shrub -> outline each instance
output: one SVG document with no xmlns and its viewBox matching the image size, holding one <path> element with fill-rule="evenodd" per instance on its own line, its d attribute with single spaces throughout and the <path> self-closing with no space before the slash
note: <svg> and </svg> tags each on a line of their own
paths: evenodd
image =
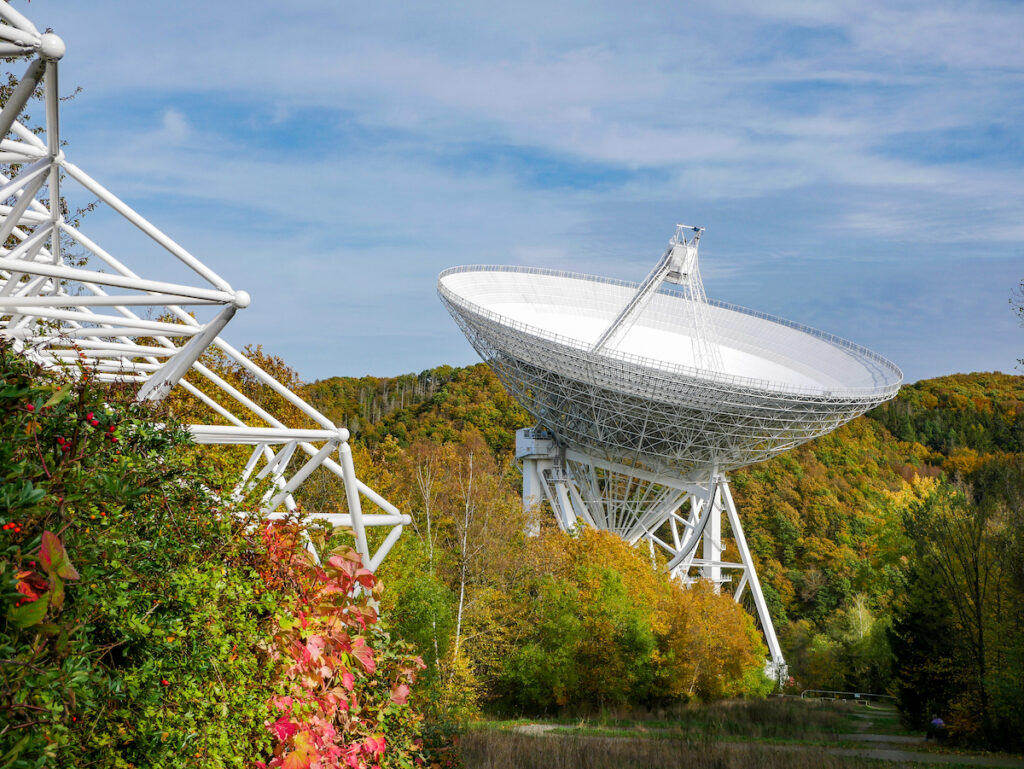
<svg viewBox="0 0 1024 769">
<path fill-rule="evenodd" d="M 419 717 L 408 705 L 410 687 L 425 663 L 408 653 L 408 645 L 392 641 L 378 622 L 374 589 L 378 586 L 374 575 L 362 566 L 359 555 L 349 547 L 337 548 L 322 565 L 295 546 L 273 526 L 264 532 L 278 569 L 271 580 L 297 586 L 298 603 L 280 616 L 273 646 L 274 655 L 285 662 L 286 694 L 271 698 L 279 717 L 267 726 L 275 738 L 274 759 L 258 766 L 298 769 L 309 767 L 409 767 L 420 758 Z"/>
<path fill-rule="evenodd" d="M 190 446 L 190 435 L 167 415 L 133 402 L 128 389 L 97 384 L 85 369 L 72 378 L 41 370 L 0 342 L 0 602 L 0 764 L 7 769 L 98 767 L 250 767 L 258 760 L 273 761 L 278 742 L 267 724 L 275 718 L 269 704 L 289 695 L 298 671 L 280 644 L 296 632 L 294 622 L 328 622 L 328 615 L 306 612 L 310 584 L 274 578 L 297 557 L 298 539 L 274 546 L 221 503 L 220 481 Z M 360 617 L 367 625 L 356 634 L 372 652 L 377 671 L 354 687 L 367 716 L 369 703 L 386 703 L 371 712 L 378 721 L 372 733 L 394 742 L 388 730 L 399 729 L 398 743 L 411 746 L 417 721 L 402 700 L 411 679 L 408 660 L 377 623 L 365 596 L 349 605 L 342 575 L 330 565 L 314 573 L 335 616 Z M 371 580 L 342 552 L 340 569 L 364 584 Z M 312 708 L 294 719 L 304 729 L 314 729 Z M 408 749 L 401 760 L 382 765 L 405 766 L 415 758 Z M 336 741 L 343 742 L 364 736 L 345 732 Z"/>
</svg>

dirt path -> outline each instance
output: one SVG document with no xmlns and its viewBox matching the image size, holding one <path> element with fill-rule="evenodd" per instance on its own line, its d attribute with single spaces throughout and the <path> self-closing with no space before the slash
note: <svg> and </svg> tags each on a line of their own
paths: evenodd
<svg viewBox="0 0 1024 769">
<path fill-rule="evenodd" d="M 891 735 L 857 732 L 858 733 L 840 734 L 836 735 L 836 740 L 842 742 L 864 742 L 909 745 L 922 745 L 926 744 L 926 740 L 922 737 L 898 735 Z"/>
<path fill-rule="evenodd" d="M 951 764 L 986 767 L 1005 767 L 1009 769 L 1019 769 L 1024 766 L 1024 761 L 1018 759 L 981 756 L 969 756 L 945 753 L 935 753 L 885 748 L 857 749 L 825 748 L 826 752 L 835 755 L 853 756 L 898 762 L 912 762 L 932 764 Z"/>
</svg>

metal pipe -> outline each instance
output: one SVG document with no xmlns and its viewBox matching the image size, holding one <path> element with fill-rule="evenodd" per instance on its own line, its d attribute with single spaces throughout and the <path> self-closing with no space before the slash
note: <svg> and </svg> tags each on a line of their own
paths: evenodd
<svg viewBox="0 0 1024 769">
<path fill-rule="evenodd" d="M 12 253 L 0 259 L 0 267 L 38 274 L 68 280 L 87 280 L 102 285 L 163 293 L 177 294 L 180 299 L 206 299 L 227 304 L 236 302 L 236 292 L 198 288 L 183 285 L 137 278 L 131 279 L 107 273 L 96 272 L 50 264 L 32 263 L 23 263 L 13 264 Z M 19 251 L 30 239 L 22 243 L 15 251 Z M 46 228 L 47 235 L 51 228 Z"/>
<path fill-rule="evenodd" d="M 10 24 L 17 28 L 30 33 L 37 38 L 41 35 L 38 30 L 29 19 L 9 5 L 6 1 L 0 2 L 0 16 Z"/>
<path fill-rule="evenodd" d="M 35 196 L 39 191 L 45 181 L 45 176 L 40 176 L 31 182 L 21 191 L 16 204 L 7 211 L 3 222 L 0 226 L 0 245 L 5 244 L 13 231 L 20 223 Z"/>
<path fill-rule="evenodd" d="M 357 548 L 365 564 L 369 564 L 371 559 L 367 543 L 357 481 L 351 455 L 351 449 L 348 443 L 342 443 L 339 449 L 339 453 L 345 486 L 345 492 L 356 538 Z"/>
<path fill-rule="evenodd" d="M 45 69 L 45 63 L 40 57 L 31 62 L 1 111 L 0 112 L 0 137 L 6 137 L 19 114 L 20 114 L 31 97 L 43 76 Z"/>
<path fill-rule="evenodd" d="M 45 70 L 45 103 L 47 148 L 51 163 L 49 174 L 49 205 L 53 227 L 51 233 L 50 255 L 54 264 L 62 264 L 59 222 L 63 219 L 60 184 L 60 172 L 59 159 L 62 153 L 60 147 L 58 64 L 54 59 L 47 59 Z"/>
<path fill-rule="evenodd" d="M 106 203 L 184 263 L 223 292 L 232 292 L 231 285 L 192 255 L 77 166 L 65 160 L 61 164 L 69 175 L 99 197 Z"/>
<path fill-rule="evenodd" d="M 226 305 L 207 325 L 200 333 L 196 335 L 168 361 L 162 369 L 154 374 L 139 391 L 136 397 L 138 401 L 158 401 L 163 399 L 198 359 L 216 336 L 220 333 L 238 309 L 234 304 Z"/>
</svg>

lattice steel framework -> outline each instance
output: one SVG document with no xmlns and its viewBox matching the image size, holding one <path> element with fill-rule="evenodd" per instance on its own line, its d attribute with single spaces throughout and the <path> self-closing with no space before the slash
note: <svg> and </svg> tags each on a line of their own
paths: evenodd
<svg viewBox="0 0 1024 769">
<path fill-rule="evenodd" d="M 40 33 L 28 18 L 0 0 L 0 57 L 29 59 L 28 67 L 0 114 L 0 334 L 27 356 L 45 366 L 75 374 L 85 367 L 101 381 L 138 383 L 139 400 L 159 400 L 178 386 L 214 412 L 223 423 L 190 425 L 196 443 L 253 447 L 234 494 L 241 498 L 260 480 L 272 484 L 254 513 L 269 519 L 284 517 L 297 508 L 293 493 L 320 467 L 344 481 L 348 513 L 311 513 L 311 517 L 353 530 L 358 551 L 372 570 L 379 564 L 411 520 L 355 476 L 347 430 L 336 425 L 218 335 L 238 309 L 248 306 L 250 299 L 65 157 L 59 127 L 58 63 L 65 53 L 64 43 L 53 33 Z M 129 255 L 123 262 L 64 217 L 60 203 L 66 182 L 72 182 L 155 242 L 166 261 Z M 258 404 L 199 360 L 208 348 L 277 395 L 309 421 L 307 425 L 286 424 L 286 417 Z M 40 135 L 18 120 L 38 89 L 42 89 L 46 126 Z M 169 282 L 152 275 L 185 266 L 193 282 Z M 366 529 L 375 526 L 391 529 L 375 553 L 370 550 Z M 363 512 L 362 497 L 378 507 L 380 512 Z M 213 315 L 203 322 L 195 316 L 213 309 Z"/>
<path fill-rule="evenodd" d="M 727 472 L 771 457 L 830 431 L 896 394 L 903 376 L 896 366 L 868 349 L 814 329 L 746 309 L 706 299 L 696 263 L 700 228 L 680 227 L 656 269 L 640 284 L 551 270 L 493 266 L 458 267 L 440 274 L 438 295 L 476 350 L 540 426 L 517 435 L 517 454 L 524 468 L 524 506 L 549 501 L 562 527 L 570 531 L 578 521 L 615 532 L 633 544 L 643 540 L 667 553 L 669 570 L 685 582 L 693 580 L 692 569 L 721 588 L 731 570 L 741 575 L 732 595 L 740 601 L 748 587 L 778 673 L 785 665 L 728 485 Z M 689 366 L 667 351 L 664 360 L 632 353 L 629 332 L 634 326 L 677 335 L 677 344 L 692 347 Z M 739 561 L 723 561 L 726 540 L 723 517 L 740 556 Z M 786 373 L 783 379 L 757 376 L 761 371 Z"/>
</svg>

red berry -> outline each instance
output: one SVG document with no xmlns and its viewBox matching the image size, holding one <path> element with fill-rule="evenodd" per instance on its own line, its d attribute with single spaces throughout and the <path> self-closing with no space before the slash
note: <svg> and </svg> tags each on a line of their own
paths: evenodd
<svg viewBox="0 0 1024 769">
<path fill-rule="evenodd" d="M 71 447 L 69 444 L 62 444 L 61 446 L 61 450 L 66 453 L 70 451 Z"/>
<path fill-rule="evenodd" d="M 114 433 L 116 428 L 114 425 L 110 425 L 112 426 L 109 426 L 108 431 L 110 433 Z"/>
<path fill-rule="evenodd" d="M 162 679 L 161 683 L 163 684 L 161 685 L 167 686 L 169 685 L 169 681 L 166 679 Z"/>
<path fill-rule="evenodd" d="M 21 533 L 21 528 L 20 526 L 16 526 L 14 529 L 15 533 Z"/>
<path fill-rule="evenodd" d="M 113 443 L 117 443 L 118 442 L 118 438 L 112 436 L 111 440 Z"/>
<path fill-rule="evenodd" d="M 94 412 L 90 412 L 86 415 L 85 419 L 90 421 L 94 419 Z"/>
<path fill-rule="evenodd" d="M 63 445 L 67 442 L 66 441 L 63 437 L 58 437 L 56 440 L 59 445 Z"/>
<path fill-rule="evenodd" d="M 96 427 L 99 425 L 99 421 L 95 419 L 91 419 L 90 421 L 90 425 L 94 427 Z"/>
<path fill-rule="evenodd" d="M 30 403 L 26 405 L 26 410 L 30 411 L 28 412 L 32 412 L 35 410 L 35 406 Z"/>
</svg>

